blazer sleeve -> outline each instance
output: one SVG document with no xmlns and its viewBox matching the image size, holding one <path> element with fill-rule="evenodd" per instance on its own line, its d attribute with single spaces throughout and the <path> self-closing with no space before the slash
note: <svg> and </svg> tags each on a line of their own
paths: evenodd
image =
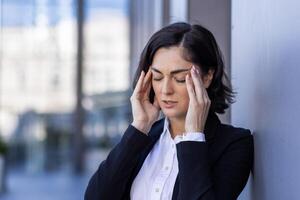
<svg viewBox="0 0 300 200">
<path fill-rule="evenodd" d="M 99 167 L 90 180 L 86 189 L 84 200 L 117 200 L 121 199 L 125 192 L 126 186 L 135 167 L 138 161 L 140 153 L 146 146 L 150 142 L 150 138 L 146 135 L 131 125 L 129 125 L 124 134 L 121 140 L 113 149 L 109 154 L 107 158 L 101 163 Z"/>
<path fill-rule="evenodd" d="M 215 164 L 210 169 L 208 158 L 208 144 L 205 142 L 194 142 L 190 141 L 186 142 L 177 143 L 177 154 L 179 166 L 179 189 L 177 197 L 178 200 L 236 200 L 246 184 L 253 164 L 253 154 L 254 150 L 253 143 L 253 137 L 248 129 L 248 133 L 244 136 L 236 140 L 229 145 Z"/>
</svg>

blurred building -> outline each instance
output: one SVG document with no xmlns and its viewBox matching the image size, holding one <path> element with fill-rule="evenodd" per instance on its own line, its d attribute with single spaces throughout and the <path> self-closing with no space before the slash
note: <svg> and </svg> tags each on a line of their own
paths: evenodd
<svg viewBox="0 0 300 200">
<path fill-rule="evenodd" d="M 63 18 L 54 24 L 49 24 L 51 16 L 46 11 L 36 16 L 32 16 L 32 20 L 37 23 L 23 26 L 12 24 L 2 27 L 1 64 L 1 113 L 3 114 L 1 118 L 1 127 L 8 126 L 6 116 L 12 115 L 13 116 L 31 109 L 39 113 L 71 112 L 74 108 L 75 94 L 75 84 L 76 30 L 76 21 L 74 17 Z M 98 9 L 97 12 L 91 14 L 85 24 L 85 52 L 84 91 L 86 95 L 99 94 L 108 91 L 120 91 L 127 90 L 129 86 L 128 73 L 128 23 L 127 16 L 119 11 L 104 9 Z M 4 16 L 6 13 L 4 2 Z M 65 12 L 65 8 L 60 11 Z M 8 134 L 6 131 L 2 134 Z"/>
<path fill-rule="evenodd" d="M 20 1 L 4 1 L 1 5 L 1 11 L 0 80 L 0 132 L 13 148 L 12 154 L 15 161 L 26 162 L 25 167 L 31 171 L 40 170 L 45 166 L 50 169 L 62 161 L 70 162 L 70 148 L 72 144 L 72 139 L 74 118 L 72 114 L 75 108 L 76 93 L 76 70 L 77 42 L 76 0 L 58 1 L 39 0 L 31 1 L 22 0 Z M 85 7 L 86 11 L 84 27 L 84 52 L 83 91 L 84 95 L 83 104 L 86 115 L 84 133 L 87 140 L 92 143 L 106 137 L 107 142 L 115 141 L 120 138 L 121 132 L 111 127 L 112 122 L 106 118 L 107 114 L 103 109 L 110 109 L 111 119 L 122 127 L 128 122 L 128 101 L 120 103 L 108 97 L 121 96 L 121 100 L 128 99 L 129 77 L 129 25 L 128 14 L 122 4 L 91 0 L 86 2 Z M 108 96 L 107 102 L 100 100 Z M 27 13 L 24 15 L 24 7 Z"/>
</svg>

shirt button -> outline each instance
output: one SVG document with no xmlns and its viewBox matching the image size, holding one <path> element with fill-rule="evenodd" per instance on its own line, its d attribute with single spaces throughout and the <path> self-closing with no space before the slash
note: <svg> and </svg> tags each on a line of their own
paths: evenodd
<svg viewBox="0 0 300 200">
<path fill-rule="evenodd" d="M 155 192 L 159 192 L 159 188 L 157 188 L 156 187 Z"/>
<path fill-rule="evenodd" d="M 165 170 L 168 170 L 170 168 L 167 166 L 166 165 Z"/>
</svg>

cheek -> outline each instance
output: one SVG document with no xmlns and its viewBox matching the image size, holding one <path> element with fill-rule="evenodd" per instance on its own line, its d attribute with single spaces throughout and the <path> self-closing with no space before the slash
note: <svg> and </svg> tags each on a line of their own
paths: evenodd
<svg viewBox="0 0 300 200">
<path fill-rule="evenodd" d="M 180 94 L 180 101 L 181 101 L 183 106 L 186 107 L 188 107 L 189 102 L 189 98 L 187 89 L 185 88 L 181 88 L 180 92 L 179 96 Z"/>
</svg>

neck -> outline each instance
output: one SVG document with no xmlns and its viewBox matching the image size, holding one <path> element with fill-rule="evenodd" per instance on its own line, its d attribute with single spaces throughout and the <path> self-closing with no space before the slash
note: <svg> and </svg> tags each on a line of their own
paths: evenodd
<svg viewBox="0 0 300 200">
<path fill-rule="evenodd" d="M 185 119 L 169 118 L 169 129 L 172 139 L 173 139 L 178 135 L 182 135 L 185 131 Z"/>
</svg>

